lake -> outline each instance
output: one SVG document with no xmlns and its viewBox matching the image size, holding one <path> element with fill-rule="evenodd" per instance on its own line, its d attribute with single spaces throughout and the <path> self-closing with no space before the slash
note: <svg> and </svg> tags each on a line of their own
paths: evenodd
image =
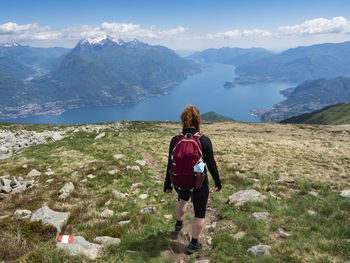
<svg viewBox="0 0 350 263">
<path fill-rule="evenodd" d="M 234 120 L 248 122 L 259 122 L 257 117 L 250 115 L 249 111 L 253 109 L 266 109 L 285 99 L 279 92 L 280 90 L 295 86 L 295 84 L 286 82 L 263 83 L 259 83 L 228 88 L 224 88 L 223 85 L 226 81 L 232 81 L 235 76 L 234 70 L 234 66 L 222 64 L 211 64 L 200 73 L 189 77 L 180 84 L 167 89 L 168 95 L 148 98 L 143 100 L 137 104 L 133 105 L 106 107 L 97 107 L 68 110 L 60 115 L 55 115 L 35 116 L 24 118 L 5 120 L 6 122 L 29 123 L 66 124 L 93 123 L 128 120 L 163 121 L 165 120 L 178 121 L 182 111 L 187 105 L 192 104 L 196 105 L 202 114 L 211 110 L 234 119 Z"/>
</svg>

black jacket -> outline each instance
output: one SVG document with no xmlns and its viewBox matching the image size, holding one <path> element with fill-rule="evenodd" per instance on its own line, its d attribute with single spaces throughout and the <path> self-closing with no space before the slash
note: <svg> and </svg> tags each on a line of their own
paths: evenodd
<svg viewBox="0 0 350 263">
<path fill-rule="evenodd" d="M 207 136 L 203 135 L 204 136 L 201 136 L 199 140 L 201 144 L 202 148 L 204 162 L 205 162 L 215 182 L 215 186 L 220 189 L 222 188 L 220 179 L 216 164 L 214 157 L 213 151 L 212 144 L 210 140 Z M 172 189 L 172 187 L 170 179 L 170 173 L 169 173 L 171 166 L 171 155 L 174 147 L 178 138 L 177 136 L 174 136 L 171 141 L 170 143 L 169 152 L 168 162 L 165 181 L 164 184 L 164 192 L 168 189 Z M 188 128 L 183 130 L 182 134 L 190 133 L 194 134 L 198 131 L 197 130 L 193 128 Z M 208 184 L 208 177 L 206 176 L 205 180 L 202 185 L 207 184 Z M 207 172 L 205 168 L 205 173 L 207 174 Z"/>
</svg>

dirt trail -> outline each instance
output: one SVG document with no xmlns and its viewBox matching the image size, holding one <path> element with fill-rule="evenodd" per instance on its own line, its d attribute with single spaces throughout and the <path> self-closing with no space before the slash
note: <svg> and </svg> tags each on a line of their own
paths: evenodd
<svg viewBox="0 0 350 263">
<path fill-rule="evenodd" d="M 187 246 L 191 239 L 192 227 L 192 220 L 194 216 L 193 207 L 192 203 L 189 202 L 186 212 L 184 216 L 184 226 L 181 233 L 177 234 L 174 232 L 170 234 L 170 239 L 173 239 L 170 243 L 169 249 L 162 253 L 163 257 L 173 262 L 179 263 L 183 263 L 187 262 L 192 258 L 197 257 L 197 254 L 189 255 L 185 254 Z M 206 224 L 201 233 L 199 240 L 203 246 L 203 250 L 211 249 L 211 240 L 213 232 L 215 228 L 216 223 L 219 219 L 219 213 L 208 205 L 206 213 Z M 164 181 L 165 171 L 163 171 L 159 168 L 158 161 L 154 160 L 152 156 L 148 152 L 138 149 L 134 149 L 141 154 L 143 158 L 146 162 L 148 166 L 153 172 L 156 183 L 163 184 Z M 209 259 L 204 254 L 199 259 Z M 209 195 L 208 203 L 210 204 L 211 200 Z"/>
<path fill-rule="evenodd" d="M 187 246 L 191 239 L 192 227 L 193 212 L 193 208 L 192 203 L 189 203 L 187 209 L 186 213 L 184 216 L 184 226 L 180 234 L 176 234 L 175 232 L 171 233 L 170 238 L 172 239 L 169 249 L 162 253 L 163 257 L 167 259 L 177 263 L 184 262 L 188 262 L 192 258 L 201 259 L 208 259 L 208 256 L 202 255 L 198 258 L 196 253 L 192 255 L 185 254 Z M 206 224 L 201 233 L 199 240 L 202 244 L 204 250 L 211 249 L 212 230 L 216 227 L 214 226 L 218 220 L 218 213 L 212 208 L 208 207 L 206 214 Z M 215 224 L 212 226 L 213 222 Z"/>
</svg>

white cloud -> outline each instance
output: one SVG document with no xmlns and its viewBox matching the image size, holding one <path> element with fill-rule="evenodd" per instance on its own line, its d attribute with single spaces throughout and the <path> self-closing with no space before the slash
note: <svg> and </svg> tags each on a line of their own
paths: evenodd
<svg viewBox="0 0 350 263">
<path fill-rule="evenodd" d="M 111 23 L 105 22 L 97 27 L 91 27 L 87 25 L 75 26 L 57 30 L 55 30 L 47 26 L 42 26 L 37 23 L 23 25 L 19 25 L 13 22 L 9 22 L 4 24 L 0 24 L 0 40 L 7 41 L 17 41 L 44 40 L 48 41 L 61 40 L 78 40 L 91 37 L 97 37 L 105 34 L 124 39 L 138 38 L 155 39 L 162 39 L 166 38 L 171 39 L 180 35 L 186 32 L 185 28 L 181 26 L 166 30 L 162 30 L 154 26 L 148 28 L 144 28 L 137 24 L 127 23 Z"/>
<path fill-rule="evenodd" d="M 232 38 L 233 39 L 237 38 L 254 37 L 267 37 L 271 36 L 271 33 L 267 30 L 259 29 L 249 30 L 245 30 L 241 31 L 237 29 L 229 31 L 216 33 L 214 34 L 208 34 L 207 37 L 209 39 L 223 38 L 226 39 Z"/>
<path fill-rule="evenodd" d="M 317 18 L 310 20 L 305 21 L 303 24 L 298 24 L 291 26 L 282 26 L 277 28 L 277 33 L 281 35 L 306 35 L 327 34 L 350 33 L 350 23 L 345 17 L 339 16 L 340 17 L 335 17 L 331 19 Z"/>
<path fill-rule="evenodd" d="M 236 28 L 223 32 L 216 32 L 209 34 L 196 35 L 195 32 L 189 32 L 189 29 L 182 26 L 178 26 L 173 28 L 162 29 L 156 26 L 144 27 L 138 24 L 128 23 L 106 22 L 94 27 L 87 25 L 80 25 L 57 29 L 36 23 L 19 25 L 13 22 L 0 24 L 0 42 L 17 41 L 24 44 L 44 46 L 60 45 L 68 47 L 72 47 L 81 39 L 98 37 L 106 34 L 116 38 L 120 38 L 126 40 L 137 38 L 151 44 L 162 44 L 170 47 L 179 46 L 186 48 L 190 45 L 194 50 L 197 46 L 216 47 L 226 45 L 261 45 L 267 47 L 278 42 L 288 47 L 293 43 L 305 45 L 324 42 L 345 41 L 350 41 L 350 22 L 345 18 L 340 16 L 329 19 L 323 18 L 317 18 L 306 21 L 300 24 L 280 26 L 270 30 L 264 29 L 240 29 Z"/>
</svg>

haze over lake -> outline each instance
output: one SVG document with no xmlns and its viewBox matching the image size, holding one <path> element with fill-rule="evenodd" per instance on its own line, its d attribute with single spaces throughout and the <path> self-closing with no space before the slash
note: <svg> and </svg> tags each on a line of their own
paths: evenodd
<svg viewBox="0 0 350 263">
<path fill-rule="evenodd" d="M 285 99 L 279 92 L 280 90 L 296 86 L 294 83 L 283 82 L 265 83 L 257 83 L 253 85 L 238 86 L 233 88 L 224 88 L 223 85 L 226 81 L 232 81 L 235 76 L 233 66 L 224 64 L 211 64 L 203 69 L 201 73 L 191 76 L 180 84 L 167 89 L 168 95 L 148 98 L 134 105 L 130 105 L 109 107 L 102 107 L 84 108 L 66 111 L 60 115 L 31 116 L 33 117 L 4 120 L 4 122 L 34 123 L 63 124 L 94 123 L 127 120 L 162 121 L 167 120 L 178 121 L 182 110 L 189 104 L 193 104 L 197 106 L 201 113 L 213 111 L 239 121 L 256 122 L 260 120 L 257 117 L 250 115 L 249 111 L 253 109 L 266 109 Z"/>
</svg>

